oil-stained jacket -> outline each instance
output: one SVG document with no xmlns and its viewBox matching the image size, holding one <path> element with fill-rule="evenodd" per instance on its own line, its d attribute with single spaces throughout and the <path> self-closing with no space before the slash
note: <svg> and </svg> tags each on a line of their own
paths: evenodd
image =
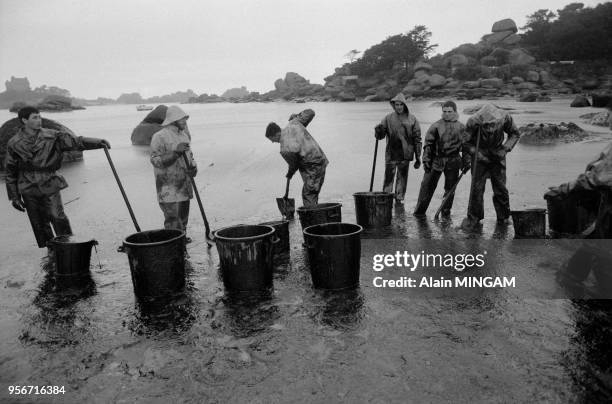
<svg viewBox="0 0 612 404">
<path fill-rule="evenodd" d="M 280 141 L 280 154 L 285 159 L 289 166 L 288 174 L 293 175 L 299 168 L 306 168 L 310 166 L 327 166 L 328 161 L 324 153 L 319 145 L 306 129 L 299 118 L 294 118 L 289 123 L 281 132 Z"/>
<path fill-rule="evenodd" d="M 193 192 L 190 179 L 187 171 L 187 167 L 182 156 L 174 160 L 169 164 L 164 163 L 163 155 L 175 150 L 179 143 L 190 143 L 191 138 L 187 130 L 180 131 L 175 125 L 169 125 L 154 134 L 151 143 L 151 162 L 154 167 L 158 202 L 163 203 L 181 202 L 189 200 L 193 198 Z M 191 166 L 195 168 L 195 163 L 191 151 L 187 149 L 186 154 Z"/>
<path fill-rule="evenodd" d="M 85 150 L 86 146 L 83 142 L 81 137 L 76 137 L 67 133 L 50 129 L 42 128 L 34 135 L 27 134 L 22 127 L 8 142 L 6 158 L 6 186 L 9 200 L 18 198 L 22 195 L 51 195 L 68 186 L 64 178 L 55 172 L 61 167 L 63 151 Z"/>
<path fill-rule="evenodd" d="M 475 151 L 478 133 L 480 132 L 479 155 L 479 159 L 488 162 L 499 162 L 505 166 L 505 146 L 510 152 L 514 147 L 520 138 L 520 134 L 510 114 L 490 104 L 487 104 L 469 118 L 466 124 L 466 141 L 467 145 L 466 150 L 469 154 L 473 155 Z M 504 132 L 508 137 L 504 144 Z M 484 125 L 486 130 L 482 130 Z"/>
<path fill-rule="evenodd" d="M 405 97 L 400 93 L 390 101 L 392 108 L 395 101 L 401 102 L 406 106 L 405 113 L 399 114 L 395 111 L 384 117 L 380 124 L 383 128 L 386 134 L 387 142 L 385 154 L 386 163 L 394 162 L 409 161 L 413 160 L 414 156 L 419 160 L 421 153 L 421 133 L 420 126 L 414 115 L 410 114 L 407 105 Z"/>
<path fill-rule="evenodd" d="M 450 158 L 457 158 L 462 154 L 465 140 L 465 126 L 457 120 L 457 114 L 455 113 L 452 119 L 448 121 L 441 119 L 430 126 L 424 139 L 422 163 L 425 165 L 431 164 L 432 169 L 438 171 L 443 171 L 447 163 Z"/>
</svg>

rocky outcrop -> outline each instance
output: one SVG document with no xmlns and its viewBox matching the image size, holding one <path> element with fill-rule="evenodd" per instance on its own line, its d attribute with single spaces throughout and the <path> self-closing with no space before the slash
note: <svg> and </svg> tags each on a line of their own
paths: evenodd
<svg viewBox="0 0 612 404">
<path fill-rule="evenodd" d="M 138 124 L 134 129 L 131 135 L 131 139 L 132 145 L 150 145 L 151 141 L 153 135 L 163 127 L 161 125 L 165 118 L 167 107 L 166 105 L 159 105 L 146 116 L 141 123 Z"/>
<path fill-rule="evenodd" d="M 515 22 L 511 19 L 504 19 L 494 23 L 491 30 L 493 32 L 499 32 L 512 31 L 510 32 L 515 33 L 519 30 L 518 29 Z"/>
<path fill-rule="evenodd" d="M 44 98 L 41 102 L 34 104 L 29 104 L 22 102 L 15 102 L 9 109 L 9 111 L 17 113 L 19 110 L 27 105 L 33 105 L 42 112 L 61 112 L 86 109 L 84 107 L 72 104 L 72 99 L 67 97 L 56 95 L 52 95 Z"/>
<path fill-rule="evenodd" d="M 577 95 L 574 99 L 570 105 L 570 107 L 578 108 L 591 106 L 590 102 L 589 102 L 588 98 L 582 95 Z"/>
<path fill-rule="evenodd" d="M 238 98 L 236 99 L 248 97 L 250 93 L 247 89 L 243 86 L 239 88 L 234 88 L 226 90 L 220 97 L 228 99 L 233 98 Z"/>
<path fill-rule="evenodd" d="M 612 125 L 612 117 L 610 111 L 604 111 L 602 112 L 592 113 L 581 115 L 580 118 L 584 122 L 591 125 L 608 127 Z"/>
<path fill-rule="evenodd" d="M 22 126 L 18 118 L 14 118 L 5 122 L 0 128 L 0 169 L 4 170 L 4 163 L 6 155 L 6 147 L 9 139 L 15 135 Z M 45 128 L 57 130 L 75 135 L 73 131 L 58 122 L 46 118 L 42 118 L 42 126 Z M 83 155 L 82 151 L 70 151 L 68 152 L 64 152 L 63 157 L 63 161 L 68 162 L 81 160 L 83 159 Z"/>
<path fill-rule="evenodd" d="M 589 133 L 585 131 L 577 125 L 571 122 L 568 123 L 562 122 L 560 124 L 544 123 L 537 124 L 533 123 L 518 128 L 521 134 L 520 143 L 534 145 L 542 145 L 558 143 L 567 143 L 578 142 L 586 139 L 589 137 Z"/>
</svg>

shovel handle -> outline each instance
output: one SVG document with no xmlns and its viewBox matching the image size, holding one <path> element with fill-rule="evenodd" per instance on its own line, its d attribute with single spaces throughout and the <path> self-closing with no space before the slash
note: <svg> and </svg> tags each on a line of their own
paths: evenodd
<svg viewBox="0 0 612 404">
<path fill-rule="evenodd" d="M 378 145 L 378 139 L 376 139 L 375 144 L 374 156 L 373 161 L 372 169 L 370 186 L 369 188 L 369 192 L 372 192 L 373 188 L 374 177 L 376 164 L 377 155 Z"/>
<path fill-rule="evenodd" d="M 284 199 L 288 199 L 289 190 L 290 182 L 290 178 L 287 178 L 286 181 L 286 189 L 285 194 L 283 198 Z"/>
<path fill-rule="evenodd" d="M 103 145 L 103 148 L 110 166 L 115 178 L 121 193 L 128 209 L 130 215 L 134 225 L 137 232 L 142 232 L 137 222 L 133 211 L 128 199 L 121 182 L 114 165 L 111 158 L 110 154 L 106 145 Z"/>
<path fill-rule="evenodd" d="M 206 216 L 203 206 L 194 178 L 190 175 L 187 175 L 190 179 L 194 193 L 196 197 L 201 214 L 204 222 L 206 234 L 207 242 L 211 242 L 214 241 L 214 237 L 211 235 L 209 223 Z M 181 153 L 187 168 L 191 166 L 189 161 L 185 153 Z"/>
</svg>

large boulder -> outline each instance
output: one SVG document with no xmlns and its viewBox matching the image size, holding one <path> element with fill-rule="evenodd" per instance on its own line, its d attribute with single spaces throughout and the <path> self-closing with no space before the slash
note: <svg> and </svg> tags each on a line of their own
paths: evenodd
<svg viewBox="0 0 612 404">
<path fill-rule="evenodd" d="M 151 112 L 149 112 L 143 120 L 142 122 L 147 123 L 151 123 L 162 124 L 165 119 L 166 113 L 166 112 L 168 108 L 166 105 L 158 105 L 158 106 L 154 108 Z"/>
<path fill-rule="evenodd" d="M 538 72 L 534 71 L 528 71 L 527 74 L 527 81 L 533 82 L 536 83 L 540 80 L 540 76 L 539 76 Z"/>
<path fill-rule="evenodd" d="M 431 65 L 422 61 L 420 61 L 415 64 L 413 69 L 416 72 L 420 70 L 423 70 L 427 72 L 431 71 L 432 67 Z"/>
<path fill-rule="evenodd" d="M 587 97 L 586 97 L 582 95 L 576 95 L 576 96 L 570 105 L 570 107 L 580 108 L 581 107 L 590 107 L 591 105 Z"/>
<path fill-rule="evenodd" d="M 500 88 L 502 87 L 504 83 L 502 79 L 496 78 L 492 78 L 488 79 L 482 79 L 480 83 L 482 87 L 487 88 Z"/>
<path fill-rule="evenodd" d="M 521 36 L 517 34 L 512 34 L 503 39 L 502 43 L 505 45 L 510 45 L 508 46 L 517 45 L 521 40 Z"/>
<path fill-rule="evenodd" d="M 516 85 L 517 85 L 524 82 L 525 80 L 521 77 L 517 76 L 513 76 L 511 79 L 512 83 Z"/>
<path fill-rule="evenodd" d="M 602 111 L 604 112 L 599 112 L 582 115 L 579 117 L 586 123 L 592 125 L 598 126 L 602 126 L 606 127 L 612 124 L 610 111 Z"/>
<path fill-rule="evenodd" d="M 282 92 L 288 90 L 289 87 L 287 85 L 284 80 L 279 78 L 274 83 L 274 85 L 275 89 Z"/>
<path fill-rule="evenodd" d="M 307 85 L 311 83 L 308 83 L 310 82 L 300 75 L 294 72 L 287 72 L 284 80 L 287 85 L 289 88 L 293 88 L 298 87 L 302 85 Z"/>
<path fill-rule="evenodd" d="M 531 91 L 539 89 L 539 87 L 536 83 L 530 82 L 523 82 L 516 85 L 516 89 L 520 91 Z"/>
<path fill-rule="evenodd" d="M 515 33 L 519 30 L 518 29 L 515 22 L 511 19 L 505 19 L 497 21 L 493 25 L 491 31 L 494 32 L 513 31 L 511 32 Z"/>
<path fill-rule="evenodd" d="M 501 32 L 496 32 L 483 36 L 482 39 L 487 45 L 491 46 L 503 41 L 506 38 L 514 33 L 513 31 L 499 31 Z"/>
<path fill-rule="evenodd" d="M 589 133 L 585 131 L 577 125 L 571 122 L 568 123 L 562 122 L 560 124 L 544 123 L 537 124 L 533 123 L 520 127 L 519 131 L 521 134 L 520 143 L 535 145 L 541 145 L 559 143 L 563 143 L 578 142 L 584 140 L 589 137 Z"/>
<path fill-rule="evenodd" d="M 166 113 L 168 107 L 165 105 L 159 105 L 154 109 L 133 129 L 131 136 L 131 141 L 133 145 L 150 145 L 152 137 L 157 131 L 161 130 L 162 126 L 161 125 L 165 119 Z"/>
<path fill-rule="evenodd" d="M 465 55 L 461 54 L 455 54 L 449 57 L 451 67 L 453 67 L 464 66 L 468 64 L 468 59 Z"/>
<path fill-rule="evenodd" d="M 14 118 L 5 122 L 0 128 L 0 167 L 3 171 L 6 154 L 6 147 L 9 139 L 15 135 L 22 126 L 18 118 Z M 46 118 L 42 118 L 42 127 L 44 128 L 56 130 L 69 133 L 76 137 L 74 132 L 60 123 Z M 63 153 L 63 161 L 68 162 L 82 160 L 83 155 L 82 151 L 71 151 Z"/>
<path fill-rule="evenodd" d="M 509 64 L 514 65 L 527 65 L 535 63 L 535 58 L 530 55 L 523 49 L 518 48 L 511 51 L 508 56 L 508 60 Z"/>
<path fill-rule="evenodd" d="M 483 46 L 481 45 L 467 43 L 459 46 L 452 51 L 453 54 L 461 54 L 467 57 L 472 57 L 470 58 L 478 59 L 481 55 L 482 50 L 483 52 Z"/>
<path fill-rule="evenodd" d="M 430 78 L 429 83 L 430 87 L 435 89 L 444 87 L 446 83 L 446 79 L 444 76 L 437 74 L 432 74 Z"/>
<path fill-rule="evenodd" d="M 605 107 L 612 109 L 612 93 L 602 94 L 594 94 L 596 93 L 592 94 L 592 106 L 598 108 L 607 108 Z"/>
<path fill-rule="evenodd" d="M 337 95 L 337 98 L 341 101 L 355 101 L 356 99 L 356 97 L 352 92 L 348 91 L 342 91 L 341 93 Z"/>
</svg>

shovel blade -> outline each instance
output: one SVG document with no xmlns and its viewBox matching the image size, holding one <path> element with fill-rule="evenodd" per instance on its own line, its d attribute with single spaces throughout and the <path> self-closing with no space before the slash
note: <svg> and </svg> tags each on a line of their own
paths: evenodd
<svg viewBox="0 0 612 404">
<path fill-rule="evenodd" d="M 292 198 L 276 198 L 277 204 L 280 212 L 283 217 L 288 218 L 292 218 L 294 217 L 295 209 L 295 200 Z"/>
</svg>

